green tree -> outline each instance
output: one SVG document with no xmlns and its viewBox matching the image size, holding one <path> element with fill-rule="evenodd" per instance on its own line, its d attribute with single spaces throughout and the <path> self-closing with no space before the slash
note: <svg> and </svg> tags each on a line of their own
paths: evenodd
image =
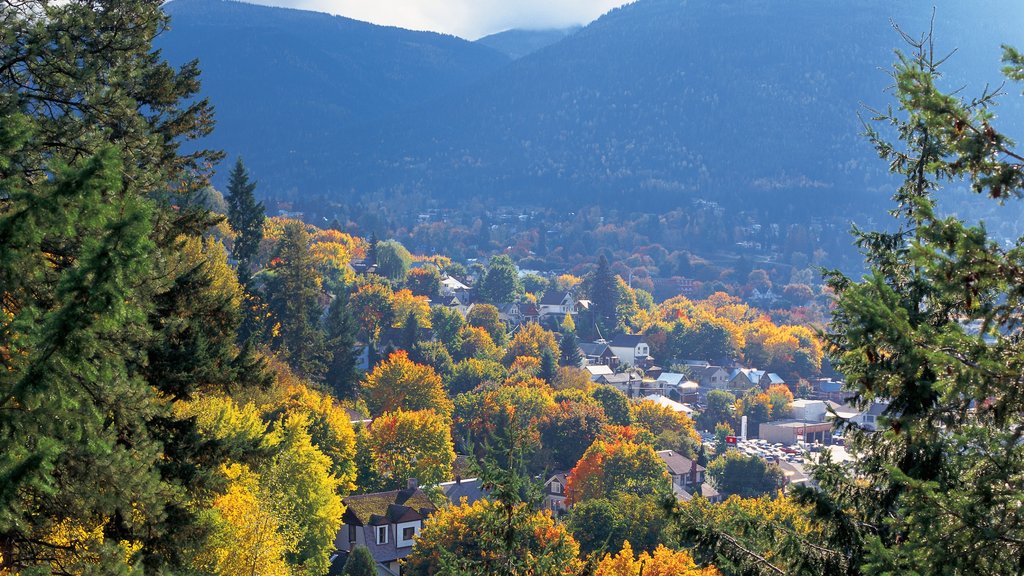
<svg viewBox="0 0 1024 576">
<path fill-rule="evenodd" d="M 283 353 L 288 363 L 300 376 L 315 379 L 322 378 L 326 370 L 326 350 L 325 335 L 320 326 L 321 307 L 319 303 L 320 289 L 319 278 L 309 246 L 310 240 L 309 235 L 300 223 L 291 222 L 286 224 L 276 249 L 274 259 L 278 263 L 272 267 L 267 286 L 270 310 L 279 324 L 279 334 L 273 343 L 276 349 Z"/>
<path fill-rule="evenodd" d="M 1020 442 L 1024 402 L 1019 392 L 1024 353 L 1019 335 L 1024 245 L 1020 239 L 1008 246 L 990 237 L 985 227 L 942 215 L 937 193 L 943 186 L 967 179 L 974 191 L 1001 202 L 1021 197 L 1024 186 L 1024 157 L 1012 149 L 1010 140 L 993 127 L 992 92 L 970 101 L 939 89 L 941 56 L 935 55 L 931 38 L 908 39 L 913 52 L 900 55 L 893 71 L 899 110 L 880 114 L 880 119 L 899 139 L 893 143 L 873 129 L 869 133 L 878 152 L 904 181 L 894 195 L 897 226 L 893 232 L 854 231 L 870 273 L 859 282 L 833 271 L 826 279 L 838 298 L 825 344 L 835 367 L 845 375 L 852 403 L 863 410 L 878 400 L 888 403 L 875 434 L 848 423 L 844 428 L 852 449 L 860 456 L 848 475 L 835 464 L 819 466 L 816 473 L 822 494 L 802 493 L 834 531 L 833 545 L 856 569 L 865 573 L 1020 573 L 1024 554 L 1024 518 L 1018 504 L 1024 496 L 1019 479 L 1024 472 L 1024 443 Z M 1005 72 L 1012 81 L 1024 81 L 1024 55 L 1010 48 L 1004 49 Z"/>
<path fill-rule="evenodd" d="M 539 377 L 549 383 L 554 382 L 557 372 L 558 364 L 554 353 L 548 349 L 542 350 L 540 358 L 541 364 Z"/>
<path fill-rule="evenodd" d="M 251 181 L 240 156 L 229 176 L 227 203 L 228 203 L 228 223 L 236 234 L 232 252 L 237 260 L 239 279 L 243 284 L 247 284 L 263 235 L 265 212 L 263 204 L 255 200 L 254 191 L 257 183 Z"/>
<path fill-rule="evenodd" d="M 501 363 L 491 360 L 470 358 L 460 362 L 455 365 L 452 376 L 448 382 L 448 394 L 453 397 L 471 391 L 484 382 L 499 383 L 503 381 L 507 375 L 507 371 Z"/>
<path fill-rule="evenodd" d="M 603 254 L 598 258 L 597 267 L 587 279 L 588 291 L 595 319 L 601 334 L 609 338 L 613 332 L 617 330 L 618 324 L 618 317 L 617 310 L 619 302 L 619 292 L 616 277 L 611 270 L 607 259 Z"/>
<path fill-rule="evenodd" d="M 654 498 L 618 493 L 606 497 L 581 502 L 570 509 L 567 524 L 575 539 L 579 542 L 582 553 L 587 554 L 598 552 L 612 554 L 618 553 L 626 540 L 636 549 L 651 552 L 671 537 L 665 532 L 669 529 L 669 517 L 664 513 L 661 502 Z"/>
<path fill-rule="evenodd" d="M 756 456 L 747 456 L 735 450 L 728 450 L 711 461 L 707 468 L 707 475 L 713 481 L 720 491 L 726 494 L 735 494 L 745 498 L 750 498 L 773 494 L 785 485 L 785 476 L 777 465 L 767 463 L 764 459 Z"/>
<path fill-rule="evenodd" d="M 601 404 L 608 419 L 611 424 L 620 425 L 630 425 L 632 422 L 632 418 L 628 400 L 624 394 L 613 387 L 608 385 L 596 385 L 591 393 L 592 397 Z"/>
<path fill-rule="evenodd" d="M 465 322 L 461 314 L 456 310 L 441 306 L 436 306 L 431 308 L 431 319 L 432 331 L 436 339 L 444 344 L 450 354 L 454 356 L 461 350 L 462 344 L 460 333 Z"/>
<path fill-rule="evenodd" d="M 394 282 L 404 281 L 411 265 L 412 256 L 402 244 L 395 240 L 387 240 L 376 243 L 375 250 L 375 259 L 378 274 Z"/>
<path fill-rule="evenodd" d="M 0 508 L 1 572 L 123 573 L 132 568 L 153 572 L 181 570 L 186 550 L 202 543 L 208 533 L 188 503 L 189 491 L 209 490 L 212 469 L 221 463 L 216 451 L 194 438 L 192 424 L 171 414 L 160 383 L 142 373 L 154 330 L 165 318 L 153 313 L 154 299 L 186 271 L 167 268 L 182 235 L 195 236 L 214 220 L 191 196 L 208 184 L 200 167 L 217 156 L 199 152 L 188 157 L 177 154 L 182 141 L 207 134 L 212 127 L 206 101 L 183 102 L 199 90 L 195 63 L 176 70 L 151 51 L 151 41 L 167 22 L 158 3 L 85 1 L 69 3 L 4 3 L 0 24 L 0 162 L 0 287 Z M 153 200 L 174 184 L 184 209 L 175 212 Z M 143 545 L 128 550 L 128 541 Z"/>
<path fill-rule="evenodd" d="M 361 545 L 357 545 L 351 550 L 342 570 L 342 576 L 376 576 L 377 572 L 376 567 L 376 563 L 369 549 L 365 546 Z"/>
<path fill-rule="evenodd" d="M 733 394 L 722 390 L 710 390 L 707 395 L 705 408 L 696 418 L 696 422 L 699 429 L 704 430 L 713 430 L 717 424 L 722 423 L 730 424 L 734 422 L 735 418 L 734 414 L 736 398 Z"/>
<path fill-rule="evenodd" d="M 405 280 L 406 286 L 414 295 L 425 296 L 436 302 L 440 297 L 441 281 L 441 277 L 438 269 L 432 266 L 411 269 L 407 272 Z"/>
<path fill-rule="evenodd" d="M 559 341 L 559 365 L 566 366 L 579 367 L 583 360 L 582 354 L 579 347 L 578 339 L 574 331 L 565 330 Z"/>
<path fill-rule="evenodd" d="M 497 304 L 513 302 L 517 301 L 522 292 L 522 287 L 518 274 L 518 268 L 508 255 L 492 255 L 486 272 L 481 279 L 477 288 L 481 300 L 488 303 Z"/>
<path fill-rule="evenodd" d="M 431 410 L 405 411 L 400 409 L 394 412 L 387 412 L 374 419 L 369 429 L 369 445 L 373 458 L 374 465 L 381 489 L 395 489 L 404 487 L 410 478 L 415 478 L 424 485 L 435 485 L 450 478 L 455 455 L 451 437 L 449 417 Z"/>
<path fill-rule="evenodd" d="M 347 292 L 341 292 L 331 302 L 325 322 L 326 347 L 330 357 L 325 377 L 325 383 L 338 399 L 354 399 L 357 395 L 357 388 L 359 380 L 357 339 L 358 327 L 349 309 L 349 301 Z"/>
</svg>

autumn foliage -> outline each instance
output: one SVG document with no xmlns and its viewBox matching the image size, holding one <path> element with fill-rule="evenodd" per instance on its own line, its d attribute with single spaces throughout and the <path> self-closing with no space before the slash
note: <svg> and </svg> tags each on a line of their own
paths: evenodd
<svg viewBox="0 0 1024 576">
<path fill-rule="evenodd" d="M 371 414 L 376 415 L 401 409 L 408 410 L 417 410 L 432 409 L 442 414 L 451 415 L 453 405 L 445 393 L 441 379 L 431 367 L 413 362 L 406 351 L 400 350 L 395 352 L 382 362 L 367 376 L 363 386 L 364 397 Z"/>
<path fill-rule="evenodd" d="M 595 576 L 721 576 L 720 572 L 714 567 L 699 568 L 688 551 L 673 551 L 661 545 L 651 553 L 643 552 L 635 557 L 630 544 L 627 540 L 618 555 L 606 555 L 598 565 Z"/>
</svg>

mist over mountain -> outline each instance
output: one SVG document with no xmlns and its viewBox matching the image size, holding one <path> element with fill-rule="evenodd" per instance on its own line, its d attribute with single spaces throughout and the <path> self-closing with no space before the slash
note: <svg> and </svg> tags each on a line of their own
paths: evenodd
<svg viewBox="0 0 1024 576">
<path fill-rule="evenodd" d="M 913 2 L 814 0 L 641 0 L 613 11 L 573 35 L 515 61 L 487 47 L 450 37 L 374 26 L 336 17 L 210 0 L 176 0 L 167 6 L 174 19 L 162 45 L 172 59 L 200 58 L 205 90 L 218 108 L 219 128 L 210 143 L 246 157 L 261 182 L 261 192 L 279 197 L 345 199 L 411 192 L 451 206 L 468 198 L 573 205 L 605 201 L 623 209 L 654 212 L 701 196 L 741 205 L 788 205 L 810 210 L 888 195 L 887 170 L 861 135 L 863 107 L 889 105 L 887 70 L 896 48 L 907 48 L 891 22 L 916 37 L 931 27 L 932 10 Z M 933 28 L 939 51 L 958 50 L 945 67 L 950 86 L 970 85 L 972 94 L 999 77 L 1000 42 L 1022 45 L 1024 6 L 1007 0 L 964 3 L 939 1 Z M 997 111 L 1016 123 L 1021 110 L 1008 107 Z"/>
<path fill-rule="evenodd" d="M 533 30 L 513 29 L 489 35 L 475 41 L 505 54 L 513 59 L 518 59 L 558 42 L 582 28 L 576 25 L 576 27 L 542 30 Z"/>
</svg>

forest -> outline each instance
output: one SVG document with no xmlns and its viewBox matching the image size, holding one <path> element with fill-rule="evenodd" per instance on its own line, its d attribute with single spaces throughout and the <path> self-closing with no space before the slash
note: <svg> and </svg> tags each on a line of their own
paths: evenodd
<svg viewBox="0 0 1024 576">
<path fill-rule="evenodd" d="M 333 565 L 347 497 L 400 490 L 415 478 L 435 508 L 402 563 L 402 573 L 523 575 L 1024 574 L 1024 406 L 1020 328 L 1024 248 L 992 239 L 985 227 L 942 214 L 937 197 L 943 187 L 966 180 L 981 202 L 1016 203 L 1024 190 L 1024 158 L 998 127 L 991 108 L 1005 94 L 986 90 L 973 99 L 941 90 L 942 54 L 928 36 L 910 36 L 892 68 L 894 104 L 869 127 L 868 139 L 900 183 L 893 193 L 892 223 L 881 230 L 854 229 L 866 274 L 852 278 L 835 269 L 786 296 L 815 306 L 815 314 L 769 311 L 722 291 L 657 299 L 603 255 L 573 271 L 528 271 L 508 253 L 491 254 L 485 263 L 458 260 L 442 249 L 412 252 L 400 241 L 268 215 L 242 159 L 234 159 L 222 203 L 210 199 L 209 175 L 226 154 L 184 145 L 214 130 L 213 112 L 199 92 L 199 64 L 171 67 L 152 46 L 169 22 L 158 1 L 80 0 L 73 2 L 2 2 L 0 63 L 0 574 L 365 574 L 374 569 L 353 552 L 344 566 Z M 877 431 L 838 418 L 854 461 L 841 463 L 823 449 L 811 465 L 812 485 L 787 488 L 778 467 L 725 448 L 739 421 L 784 418 L 794 398 L 825 370 L 843 376 L 850 403 L 861 410 L 885 399 Z M 787 383 L 709 395 L 692 417 L 595 381 L 583 367 L 583 344 L 641 335 L 663 369 L 684 369 L 692 359 L 760 367 Z M 723 498 L 677 498 L 662 453 L 700 463 Z M 587 304 L 547 321 L 509 322 L 509 310 L 539 308 L 564 292 Z M 476 475 L 487 496 L 474 502 L 447 502 L 439 484 Z M 555 471 L 565 472 L 565 514 L 542 508 L 544 481 Z M 1024 79 L 1024 54 L 1006 46 L 1003 72 L 1016 90 Z M 444 293 L 453 286 L 471 287 L 473 306 L 463 310 Z M 751 289 L 769 288 L 771 273 L 752 268 L 744 279 Z"/>
</svg>

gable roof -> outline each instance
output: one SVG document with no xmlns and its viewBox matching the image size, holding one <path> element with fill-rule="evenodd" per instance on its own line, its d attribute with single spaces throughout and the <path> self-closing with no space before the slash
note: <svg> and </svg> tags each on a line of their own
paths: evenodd
<svg viewBox="0 0 1024 576">
<path fill-rule="evenodd" d="M 419 518 L 425 517 L 437 509 L 421 489 L 416 488 L 351 496 L 342 499 L 346 509 L 343 519 L 343 523 L 361 525 L 392 523 L 396 522 L 401 518 L 411 518 L 410 512 L 415 514 Z"/>
<path fill-rule="evenodd" d="M 467 504 L 472 504 L 486 497 L 486 494 L 482 487 L 482 480 L 478 478 L 471 478 L 441 483 L 438 485 L 442 490 L 446 498 L 453 504 L 459 505 L 464 497 Z"/>
<path fill-rule="evenodd" d="M 645 341 L 645 336 L 641 334 L 633 335 L 624 334 L 615 337 L 608 345 L 612 347 L 625 348 L 634 348 L 640 343 Z"/>
<path fill-rule="evenodd" d="M 598 343 L 580 343 L 579 347 L 585 356 L 601 356 L 609 347 L 607 343 Z"/>
<path fill-rule="evenodd" d="M 651 394 L 643 398 L 643 401 L 649 401 L 667 408 L 675 412 L 682 412 L 688 414 L 688 415 L 693 413 L 693 409 L 681 403 L 676 402 L 660 394 Z"/>
<path fill-rule="evenodd" d="M 671 450 L 657 451 L 657 454 L 665 463 L 671 475 L 685 475 L 690 473 L 694 466 L 698 473 L 705 471 L 705 468 L 694 461 Z"/>
<path fill-rule="evenodd" d="M 685 380 L 686 376 L 680 373 L 663 372 L 657 379 L 668 384 L 672 386 L 677 386 Z"/>
<path fill-rule="evenodd" d="M 584 368 L 593 376 L 608 375 L 614 374 L 610 366 L 604 365 L 589 365 Z"/>
<path fill-rule="evenodd" d="M 547 291 L 538 302 L 538 305 L 545 306 L 558 306 L 562 305 L 567 297 L 571 299 L 571 293 L 567 292 Z"/>
</svg>

